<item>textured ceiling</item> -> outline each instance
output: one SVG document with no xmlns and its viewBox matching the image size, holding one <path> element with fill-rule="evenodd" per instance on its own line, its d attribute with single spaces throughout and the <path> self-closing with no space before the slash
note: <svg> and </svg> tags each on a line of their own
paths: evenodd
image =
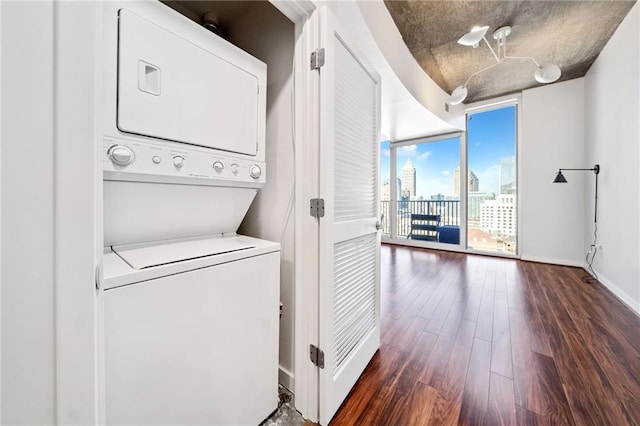
<svg viewBox="0 0 640 426">
<path fill-rule="evenodd" d="M 562 69 L 562 75 L 558 82 L 584 76 L 620 23 L 636 1 L 460 1 L 456 0 L 438 1 L 393 1 L 385 0 L 385 4 L 410 51 L 427 74 L 448 94 L 456 87 L 463 84 L 472 73 L 496 62 L 492 54 L 483 42 L 478 48 L 459 45 L 456 41 L 475 26 L 489 26 L 486 38 L 495 50 L 496 46 L 492 34 L 497 28 L 508 25 L 513 29 L 507 40 L 507 55 L 512 56 L 532 56 L 541 64 L 554 63 Z M 469 93 L 465 103 L 496 97 L 540 85 L 534 79 L 535 66 L 532 61 L 509 60 L 472 78 L 468 85 Z"/>
</svg>

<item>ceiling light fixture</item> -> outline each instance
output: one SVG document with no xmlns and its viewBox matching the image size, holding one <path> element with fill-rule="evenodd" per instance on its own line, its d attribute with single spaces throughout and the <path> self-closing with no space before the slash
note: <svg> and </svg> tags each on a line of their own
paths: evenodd
<svg viewBox="0 0 640 426">
<path fill-rule="evenodd" d="M 557 65 L 550 63 L 541 65 L 532 57 L 508 56 L 506 52 L 506 39 L 511 32 L 511 27 L 505 26 L 498 29 L 493 33 L 493 37 L 496 41 L 497 47 L 495 51 L 485 37 L 489 27 L 485 26 L 482 27 L 474 27 L 471 31 L 460 38 L 457 42 L 462 45 L 477 48 L 482 40 L 484 41 L 496 60 L 496 63 L 490 65 L 471 74 L 464 84 L 455 88 L 450 97 L 449 105 L 457 105 L 461 103 L 465 100 L 468 93 L 467 85 L 471 79 L 475 76 L 496 66 L 509 59 L 518 60 L 530 60 L 535 64 L 536 68 L 534 75 L 535 80 L 541 83 L 546 84 L 551 83 L 559 79 L 561 75 L 561 70 Z"/>
<path fill-rule="evenodd" d="M 487 25 L 482 27 L 474 27 L 470 32 L 466 34 L 458 40 L 458 43 L 462 45 L 476 47 L 480 44 L 479 43 L 484 37 L 489 28 Z"/>
</svg>

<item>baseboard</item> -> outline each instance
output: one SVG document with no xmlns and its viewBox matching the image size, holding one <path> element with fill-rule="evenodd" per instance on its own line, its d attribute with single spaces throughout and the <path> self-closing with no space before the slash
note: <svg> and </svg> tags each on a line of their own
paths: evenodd
<svg viewBox="0 0 640 426">
<path fill-rule="evenodd" d="M 279 384 L 280 384 L 292 393 L 294 392 L 294 380 L 293 373 L 281 366 L 279 366 Z"/>
<path fill-rule="evenodd" d="M 596 273 L 598 277 L 598 281 L 604 286 L 619 300 L 633 311 L 640 317 L 640 301 L 635 300 L 630 296 L 596 270 Z"/>
<path fill-rule="evenodd" d="M 584 262 L 582 261 L 559 260 L 557 259 L 523 255 L 520 260 L 541 263 L 545 263 L 558 265 L 575 267 L 584 268 Z"/>
</svg>

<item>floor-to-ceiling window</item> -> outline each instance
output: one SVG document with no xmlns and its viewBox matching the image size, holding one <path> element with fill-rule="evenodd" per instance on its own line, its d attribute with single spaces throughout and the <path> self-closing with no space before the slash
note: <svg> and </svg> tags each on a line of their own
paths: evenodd
<svg viewBox="0 0 640 426">
<path fill-rule="evenodd" d="M 390 142 L 389 140 L 381 142 L 380 147 L 381 150 L 379 155 L 380 163 L 379 169 L 380 177 L 379 181 L 381 186 L 380 189 L 381 212 L 382 234 L 383 237 L 390 237 L 390 215 L 391 185 L 390 152 Z"/>
<path fill-rule="evenodd" d="M 467 114 L 467 155 L 468 173 L 467 196 L 467 249 L 495 253 L 517 254 L 517 108 L 515 104 L 504 107 Z"/>
<path fill-rule="evenodd" d="M 393 143 L 385 142 L 381 145 L 381 180 L 382 184 L 381 193 L 383 220 L 383 236 L 396 241 L 402 240 L 416 242 L 430 246 L 441 244 L 460 245 L 460 228 L 462 221 L 461 193 L 458 179 L 461 161 L 461 132 L 442 136 Z"/>
<path fill-rule="evenodd" d="M 381 143 L 380 165 L 381 177 L 381 204 L 383 241 L 416 245 L 505 254 L 517 254 L 517 108 L 515 104 L 467 113 L 467 131 L 412 140 Z"/>
</svg>

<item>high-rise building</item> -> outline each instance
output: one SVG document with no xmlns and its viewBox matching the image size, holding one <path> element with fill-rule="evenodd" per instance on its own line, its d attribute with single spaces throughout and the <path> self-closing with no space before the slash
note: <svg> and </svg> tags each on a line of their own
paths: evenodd
<svg viewBox="0 0 640 426">
<path fill-rule="evenodd" d="M 454 174 L 453 179 L 454 177 L 454 194 L 460 195 L 460 167 L 456 167 L 455 171 L 454 169 Z"/>
<path fill-rule="evenodd" d="M 415 197 L 416 193 L 416 170 L 409 158 L 407 161 L 403 167 L 401 171 L 401 189 L 402 197 L 408 197 L 408 199 Z"/>
<path fill-rule="evenodd" d="M 479 192 L 479 180 L 473 171 L 469 170 L 468 173 L 468 183 L 467 192 Z M 458 195 L 460 194 L 460 167 L 456 167 L 454 174 L 454 193 Z"/>
<path fill-rule="evenodd" d="M 381 201 L 389 201 L 390 199 L 390 189 L 391 187 L 389 181 L 385 181 L 382 186 L 381 191 Z"/>
<path fill-rule="evenodd" d="M 511 194 L 515 193 L 516 171 L 515 160 L 515 156 L 509 156 L 507 157 L 502 157 L 501 159 L 499 181 L 499 186 L 500 194 Z"/>
<path fill-rule="evenodd" d="M 468 175 L 468 192 L 478 192 L 479 190 L 479 180 L 478 178 L 473 171 L 469 170 Z"/>
<path fill-rule="evenodd" d="M 516 198 L 514 194 L 501 194 L 494 200 L 488 200 L 481 203 L 480 210 L 481 208 L 480 218 L 481 228 L 485 231 L 494 234 L 501 234 L 507 236 L 516 236 Z"/>
<path fill-rule="evenodd" d="M 472 222 L 479 223 L 481 215 L 481 206 L 485 201 L 494 200 L 496 197 L 494 193 L 476 192 L 472 192 L 468 194 L 468 220 Z"/>
</svg>

